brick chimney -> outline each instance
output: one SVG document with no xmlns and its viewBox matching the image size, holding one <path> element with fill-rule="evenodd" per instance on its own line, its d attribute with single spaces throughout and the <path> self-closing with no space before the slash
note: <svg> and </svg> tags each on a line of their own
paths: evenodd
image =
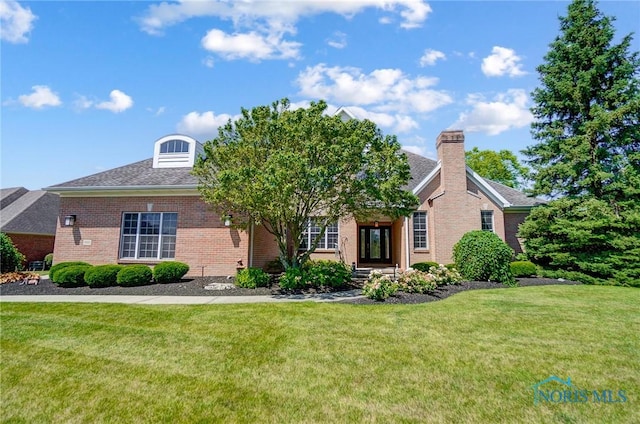
<svg viewBox="0 0 640 424">
<path fill-rule="evenodd" d="M 464 149 L 464 135 L 462 130 L 447 130 L 441 132 L 437 139 L 436 146 L 438 158 L 441 164 L 441 185 L 444 190 L 448 192 L 454 191 L 459 192 L 467 192 L 465 152 Z"/>
</svg>

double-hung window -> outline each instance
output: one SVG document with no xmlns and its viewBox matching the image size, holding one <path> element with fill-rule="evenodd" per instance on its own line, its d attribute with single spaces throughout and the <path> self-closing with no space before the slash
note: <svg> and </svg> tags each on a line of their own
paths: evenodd
<svg viewBox="0 0 640 424">
<path fill-rule="evenodd" d="M 323 218 L 310 218 L 307 223 L 307 227 L 303 234 L 303 239 L 300 248 L 302 250 L 308 250 L 319 236 L 320 238 L 321 227 L 323 222 Z M 334 249 L 338 243 L 338 222 L 333 222 L 328 224 L 324 234 L 318 241 L 317 249 Z"/>
<path fill-rule="evenodd" d="M 488 211 L 483 210 L 482 212 L 481 210 L 481 229 L 484 231 L 489 231 L 494 232 L 493 211 L 488 210 Z"/>
<path fill-rule="evenodd" d="M 177 225 L 177 213 L 155 213 L 148 212 L 138 213 L 125 212 L 123 216 L 121 236 L 120 258 L 125 259 L 162 259 L 175 258 L 176 235 Z"/>
<path fill-rule="evenodd" d="M 427 212 L 413 212 L 413 239 L 414 249 L 428 249 L 428 240 L 427 217 Z"/>
</svg>

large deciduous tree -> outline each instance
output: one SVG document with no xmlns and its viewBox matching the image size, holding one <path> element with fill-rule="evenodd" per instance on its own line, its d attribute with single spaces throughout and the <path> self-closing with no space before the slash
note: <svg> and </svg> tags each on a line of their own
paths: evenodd
<svg viewBox="0 0 640 424">
<path fill-rule="evenodd" d="M 534 100 L 532 134 L 538 143 L 524 150 L 533 169 L 534 193 L 559 198 L 533 211 L 520 228 L 519 235 L 524 238 L 527 254 L 535 261 L 555 271 L 572 272 L 574 276 L 588 282 L 604 282 L 640 285 L 640 62 L 637 52 L 630 53 L 631 35 L 624 36 L 618 44 L 614 44 L 613 18 L 603 16 L 592 0 L 575 0 L 569 5 L 567 17 L 560 17 L 560 34 L 551 45 L 543 64 L 538 67 L 541 85 L 532 94 Z"/>
<path fill-rule="evenodd" d="M 519 189 L 524 187 L 528 179 L 529 170 L 519 162 L 516 156 L 510 150 L 501 150 L 498 152 L 491 150 L 479 150 L 476 146 L 471 150 L 465 152 L 466 164 L 481 176 L 501 183 L 510 187 Z"/>
<path fill-rule="evenodd" d="M 204 200 L 222 215 L 233 215 L 234 225 L 245 229 L 253 224 L 262 225 L 278 242 L 280 260 L 286 268 L 301 266 L 315 249 L 330 223 L 349 217 L 360 219 L 379 213 L 393 217 L 408 215 L 418 205 L 417 197 L 401 189 L 410 179 L 410 169 L 406 157 L 400 150 L 400 145 L 394 136 L 384 136 L 374 123 L 368 120 L 343 120 L 338 116 L 326 115 L 326 102 L 311 103 L 310 107 L 292 110 L 287 98 L 268 105 L 243 110 L 240 118 L 221 127 L 217 137 L 204 145 L 204 155 L 197 162 L 193 171 L 199 180 L 199 190 Z M 310 218 L 320 225 L 320 234 L 306 250 L 300 249 Z"/>
</svg>

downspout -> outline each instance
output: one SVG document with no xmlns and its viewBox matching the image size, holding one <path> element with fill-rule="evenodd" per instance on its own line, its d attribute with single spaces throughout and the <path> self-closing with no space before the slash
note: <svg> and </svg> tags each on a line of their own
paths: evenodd
<svg viewBox="0 0 640 424">
<path fill-rule="evenodd" d="M 250 241 L 249 246 L 249 267 L 253 267 L 254 243 L 254 233 L 255 235 L 254 228 L 254 223 L 255 222 L 251 221 L 249 232 Z"/>
<path fill-rule="evenodd" d="M 405 216 L 404 220 L 405 228 L 405 246 L 406 256 L 405 254 L 406 263 L 405 270 L 409 268 L 410 266 L 410 256 L 409 229 L 409 218 Z"/>
</svg>

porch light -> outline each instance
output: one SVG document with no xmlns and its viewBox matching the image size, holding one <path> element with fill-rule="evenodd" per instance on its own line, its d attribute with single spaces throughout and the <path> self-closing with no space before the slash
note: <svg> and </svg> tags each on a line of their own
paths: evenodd
<svg viewBox="0 0 640 424">
<path fill-rule="evenodd" d="M 224 218 L 224 223 L 225 227 L 230 227 L 232 223 L 232 215 L 226 215 Z"/>
<path fill-rule="evenodd" d="M 379 227 L 379 223 L 378 221 L 374 221 L 374 227 L 377 228 Z"/>
<path fill-rule="evenodd" d="M 76 219 L 76 215 L 68 215 L 64 217 L 64 226 L 71 227 L 69 226 L 74 226 Z"/>
</svg>

